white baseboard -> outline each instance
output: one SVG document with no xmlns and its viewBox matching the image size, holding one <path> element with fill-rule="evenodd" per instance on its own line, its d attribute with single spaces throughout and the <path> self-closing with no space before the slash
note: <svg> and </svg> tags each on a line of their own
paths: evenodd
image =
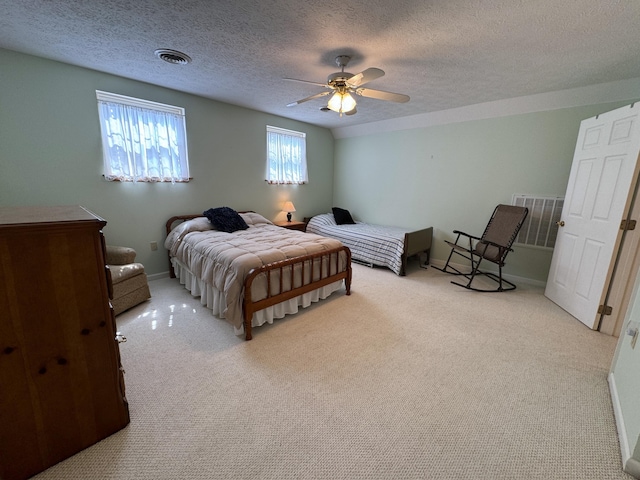
<svg viewBox="0 0 640 480">
<path fill-rule="evenodd" d="M 608 377 L 608 380 L 618 435 L 621 452 L 622 465 L 625 472 L 639 479 L 640 479 L 640 462 L 631 456 L 631 451 L 629 441 L 627 437 L 623 414 L 617 390 L 614 374 L 611 372 Z"/>
<path fill-rule="evenodd" d="M 517 285 L 518 283 L 522 284 L 523 283 L 544 288 L 546 286 L 546 282 L 508 274 L 503 273 L 503 278 Z M 430 260 L 430 264 L 440 268 L 443 268 L 446 262 L 443 260 L 432 259 L 434 260 Z M 469 265 L 458 264 L 451 262 L 450 265 L 462 271 L 469 271 Z M 486 270 L 497 274 L 498 271 Z"/>
<path fill-rule="evenodd" d="M 621 451 L 622 461 L 624 467 L 626 462 L 631 456 L 630 449 L 625 427 L 624 420 L 616 386 L 614 374 L 611 372 L 608 377 L 608 381 L 612 402 Z"/>
<path fill-rule="evenodd" d="M 636 478 L 636 479 L 640 479 L 640 462 L 634 458 L 629 458 L 624 465 L 623 470 L 630 475 Z"/>
<path fill-rule="evenodd" d="M 147 277 L 148 281 L 152 281 L 157 280 L 164 278 L 168 278 L 169 276 L 169 271 L 165 271 L 157 274 L 147 275 Z"/>
</svg>

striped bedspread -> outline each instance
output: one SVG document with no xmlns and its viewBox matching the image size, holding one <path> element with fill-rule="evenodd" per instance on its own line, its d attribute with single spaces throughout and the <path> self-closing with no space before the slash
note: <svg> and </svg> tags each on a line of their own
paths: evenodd
<svg viewBox="0 0 640 480">
<path fill-rule="evenodd" d="M 351 250 L 352 259 L 374 265 L 387 267 L 400 276 L 402 268 L 402 257 L 404 249 L 404 240 L 407 230 L 397 227 L 393 227 L 362 223 L 337 225 L 334 218 L 333 214 L 321 214 L 313 217 L 307 225 L 306 232 L 333 238 L 339 240 Z"/>
</svg>

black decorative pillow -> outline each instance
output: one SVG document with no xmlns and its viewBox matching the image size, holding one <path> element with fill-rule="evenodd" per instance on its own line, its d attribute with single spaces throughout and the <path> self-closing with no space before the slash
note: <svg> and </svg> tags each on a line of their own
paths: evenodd
<svg viewBox="0 0 640 480">
<path fill-rule="evenodd" d="M 336 207 L 333 207 L 332 210 L 335 220 L 338 225 L 347 224 L 356 224 L 352 217 L 348 210 Z"/>
<path fill-rule="evenodd" d="M 212 208 L 203 212 L 203 215 L 207 217 L 212 224 L 217 230 L 229 233 L 239 230 L 244 230 L 249 228 L 243 218 L 234 210 L 228 207 L 220 207 L 216 208 Z"/>
</svg>

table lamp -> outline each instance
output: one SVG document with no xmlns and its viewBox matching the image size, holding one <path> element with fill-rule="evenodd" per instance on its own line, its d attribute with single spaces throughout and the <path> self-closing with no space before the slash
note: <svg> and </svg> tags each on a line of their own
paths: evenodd
<svg viewBox="0 0 640 480">
<path fill-rule="evenodd" d="M 291 212 L 295 212 L 296 211 L 295 207 L 291 201 L 286 201 L 283 206 L 282 211 L 287 212 L 287 221 L 290 222 L 292 217 Z"/>
</svg>

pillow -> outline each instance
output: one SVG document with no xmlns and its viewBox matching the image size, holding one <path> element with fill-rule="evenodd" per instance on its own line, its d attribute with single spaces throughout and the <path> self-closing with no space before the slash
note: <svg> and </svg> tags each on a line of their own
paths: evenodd
<svg viewBox="0 0 640 480">
<path fill-rule="evenodd" d="M 332 226 L 336 225 L 335 217 L 331 213 L 322 214 L 314 215 L 310 220 L 308 225 L 325 226 Z"/>
<path fill-rule="evenodd" d="M 347 224 L 356 224 L 352 217 L 348 210 L 336 207 L 333 207 L 332 210 L 335 220 L 338 225 Z"/>
<path fill-rule="evenodd" d="M 165 241 L 165 248 L 170 251 L 171 255 L 175 255 L 176 252 L 182 240 L 188 233 L 211 230 L 215 227 L 204 217 L 198 217 L 191 220 L 184 221 L 171 230 Z"/>
<path fill-rule="evenodd" d="M 166 245 L 173 244 L 176 240 L 180 240 L 187 234 L 194 231 L 204 231 L 213 229 L 212 225 L 205 217 L 199 217 L 180 223 L 170 231 L 165 241 L 165 247 L 170 248 Z"/>
<path fill-rule="evenodd" d="M 203 213 L 209 220 L 217 230 L 228 233 L 249 228 L 243 218 L 234 210 L 228 207 L 219 207 L 217 208 L 212 208 L 203 212 Z"/>
<path fill-rule="evenodd" d="M 257 213 L 253 212 L 248 212 L 246 213 L 240 213 L 240 215 L 251 228 L 251 226 L 266 225 L 272 225 L 273 223 L 261 215 Z"/>
<path fill-rule="evenodd" d="M 213 229 L 212 225 L 206 218 L 202 217 L 198 217 L 186 221 L 176 227 L 176 230 L 179 230 L 183 233 L 189 233 L 197 231 L 204 231 Z"/>
</svg>

